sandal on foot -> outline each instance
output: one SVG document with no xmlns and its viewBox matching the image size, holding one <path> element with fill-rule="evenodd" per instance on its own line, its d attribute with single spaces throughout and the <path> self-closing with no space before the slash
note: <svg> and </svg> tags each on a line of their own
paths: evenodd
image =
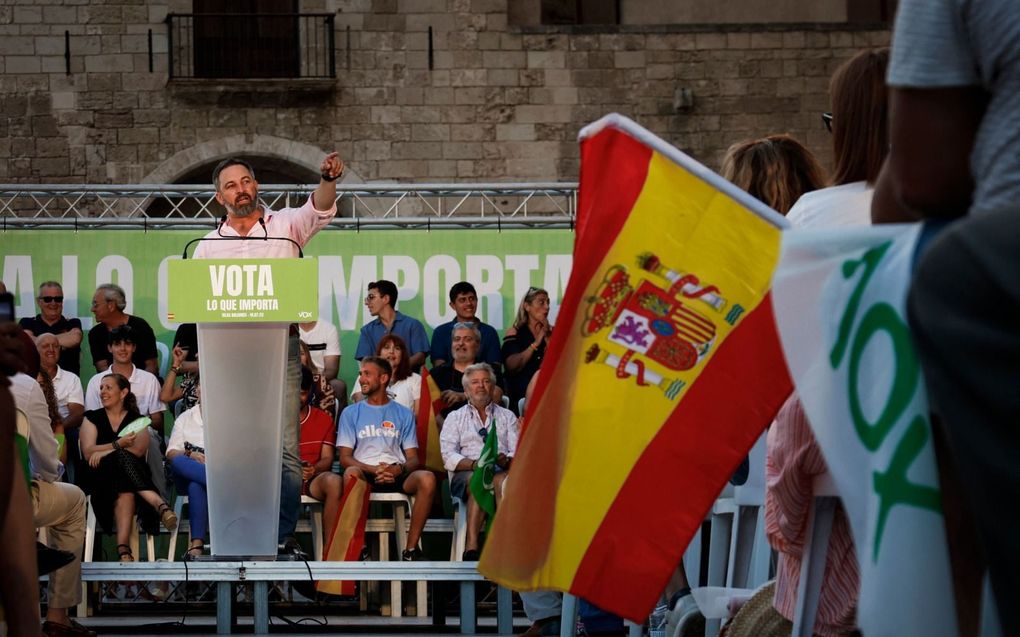
<svg viewBox="0 0 1020 637">
<path fill-rule="evenodd" d="M 166 503 L 162 503 L 158 509 L 158 513 L 160 516 L 161 521 L 164 527 L 169 531 L 174 531 L 178 524 L 178 520 L 177 516 L 171 508 Z"/>
<path fill-rule="evenodd" d="M 195 561 L 199 557 L 203 555 L 205 547 L 204 545 L 197 545 L 191 547 L 187 549 L 182 557 L 183 561 Z"/>
<path fill-rule="evenodd" d="M 125 544 L 118 544 L 116 548 L 119 558 L 121 562 L 134 562 L 133 552 L 130 546 Z"/>
</svg>

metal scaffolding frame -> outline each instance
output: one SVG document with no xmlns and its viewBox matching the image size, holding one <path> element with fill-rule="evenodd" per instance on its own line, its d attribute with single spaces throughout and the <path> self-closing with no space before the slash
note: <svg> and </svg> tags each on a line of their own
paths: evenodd
<svg viewBox="0 0 1020 637">
<path fill-rule="evenodd" d="M 577 184 L 572 182 L 537 182 L 533 183 L 337 184 L 338 215 L 329 225 L 340 228 L 432 228 L 455 227 L 488 228 L 573 228 L 577 201 Z M 225 212 L 216 201 L 212 187 L 203 185 L 147 185 L 0 184 L 0 230 L 53 228 L 82 230 L 108 227 L 154 229 L 211 227 Z M 299 205 L 316 186 L 307 185 L 264 185 L 260 187 L 260 200 L 271 209 Z"/>
</svg>

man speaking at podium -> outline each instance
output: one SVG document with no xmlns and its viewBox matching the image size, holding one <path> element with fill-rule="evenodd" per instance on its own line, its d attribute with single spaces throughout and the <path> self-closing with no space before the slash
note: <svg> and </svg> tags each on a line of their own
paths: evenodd
<svg viewBox="0 0 1020 637">
<path fill-rule="evenodd" d="M 336 215 L 336 180 L 343 175 L 344 163 L 335 151 L 323 158 L 320 168 L 321 178 L 318 186 L 302 207 L 271 211 L 259 201 L 257 182 L 251 165 L 241 158 L 228 158 L 217 164 L 212 176 L 216 200 L 228 211 L 215 230 L 206 235 L 194 253 L 195 258 L 237 259 L 256 258 L 296 258 L 304 245 Z M 289 338 L 287 372 L 284 400 L 286 417 L 283 426 L 283 463 L 279 525 L 280 552 L 302 559 L 306 558 L 295 536 L 296 525 L 299 512 L 302 474 L 298 452 L 300 395 L 300 369 L 299 336 L 296 327 L 292 325 Z"/>
</svg>

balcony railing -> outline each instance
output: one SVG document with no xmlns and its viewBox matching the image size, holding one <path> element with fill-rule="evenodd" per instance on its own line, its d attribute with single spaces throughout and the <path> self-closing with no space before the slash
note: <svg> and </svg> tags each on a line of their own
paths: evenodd
<svg viewBox="0 0 1020 637">
<path fill-rule="evenodd" d="M 167 16 L 170 79 L 261 79 L 336 78 L 334 14 L 171 14 Z"/>
</svg>

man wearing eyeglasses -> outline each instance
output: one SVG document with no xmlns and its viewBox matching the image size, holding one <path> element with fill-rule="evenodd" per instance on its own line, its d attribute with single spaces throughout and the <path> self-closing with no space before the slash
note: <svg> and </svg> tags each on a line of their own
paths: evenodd
<svg viewBox="0 0 1020 637">
<path fill-rule="evenodd" d="M 365 304 L 371 315 L 377 317 L 363 326 L 360 333 L 355 358 L 359 360 L 376 353 L 377 346 L 384 335 L 392 333 L 401 337 L 407 343 L 409 364 L 412 370 L 419 370 L 424 363 L 429 347 L 429 343 L 424 327 L 420 321 L 397 311 L 398 288 L 392 281 L 380 280 L 368 284 Z"/>
<path fill-rule="evenodd" d="M 114 357 L 108 348 L 111 332 L 117 328 L 125 325 L 131 328 L 131 332 L 136 348 L 132 357 L 132 363 L 137 367 L 158 376 L 158 357 L 155 335 L 150 325 L 142 317 L 125 313 L 127 304 L 125 291 L 119 285 L 108 283 L 98 286 L 93 298 L 91 310 L 95 317 L 96 324 L 89 332 L 88 338 L 94 366 L 97 372 L 105 372 L 113 363 Z"/>
<path fill-rule="evenodd" d="M 441 452 L 445 468 L 450 472 L 450 483 L 451 495 L 467 502 L 467 534 L 463 559 L 467 561 L 477 561 L 479 556 L 478 536 L 483 522 L 483 512 L 470 493 L 468 485 L 481 453 L 490 428 L 496 427 L 498 447 L 496 462 L 496 473 L 493 484 L 498 506 L 502 491 L 501 485 L 509 468 L 517 445 L 518 431 L 517 417 L 510 411 L 494 403 L 493 398 L 496 385 L 496 373 L 488 363 L 478 363 L 468 367 L 464 372 L 462 383 L 469 402 L 447 416 L 440 435 Z"/>
<path fill-rule="evenodd" d="M 34 318 L 22 318 L 19 323 L 23 330 L 35 339 L 42 334 L 52 334 L 56 336 L 61 349 L 59 364 L 60 368 L 80 376 L 80 345 L 83 339 L 83 331 L 79 318 L 67 318 L 62 315 L 64 296 L 61 284 L 55 281 L 46 281 L 39 286 L 39 293 L 36 300 L 40 311 Z"/>
</svg>

